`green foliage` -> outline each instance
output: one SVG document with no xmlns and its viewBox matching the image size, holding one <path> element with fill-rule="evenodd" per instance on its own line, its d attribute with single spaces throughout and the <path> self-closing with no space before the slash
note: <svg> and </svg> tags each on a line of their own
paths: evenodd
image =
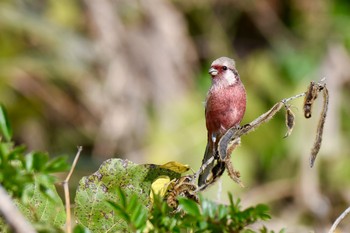
<svg viewBox="0 0 350 233">
<path fill-rule="evenodd" d="M 131 198 L 127 198 L 125 193 L 121 188 L 118 191 L 119 202 L 109 202 L 113 207 L 115 214 L 127 222 L 128 230 L 131 232 L 190 232 L 255 232 L 246 227 L 260 220 L 266 220 L 270 219 L 268 212 L 268 207 L 262 204 L 242 210 L 239 199 L 235 203 L 229 193 L 230 205 L 219 204 L 203 198 L 199 206 L 195 201 L 183 197 L 179 199 L 180 207 L 181 211 L 175 213 L 160 196 L 155 196 L 153 207 L 150 212 L 148 222 L 146 222 L 147 218 L 147 213 L 146 208 L 142 208 L 142 204 L 135 194 Z M 264 227 L 258 232 L 265 233 L 271 232 Z"/>
<path fill-rule="evenodd" d="M 0 125 L 1 132 L 7 141 L 6 142 L 0 141 L 0 183 L 14 198 L 21 198 L 23 194 L 27 189 L 27 186 L 36 183 L 35 178 L 36 175 L 40 175 L 40 181 L 46 180 L 51 182 L 37 183 L 42 190 L 48 190 L 48 185 L 53 185 L 55 180 L 51 173 L 67 170 L 69 166 L 66 161 L 67 157 L 57 157 L 49 161 L 49 156 L 47 153 L 35 151 L 25 154 L 25 146 L 15 146 L 11 140 L 12 132 L 10 124 L 7 118 L 5 109 L 1 106 L 0 109 Z"/>
<path fill-rule="evenodd" d="M 74 233 L 91 233 L 91 232 L 90 230 L 86 228 L 81 225 L 78 224 L 74 227 L 73 232 Z"/>
<path fill-rule="evenodd" d="M 229 193 L 230 205 L 219 204 L 206 199 L 201 199 L 201 204 L 200 206 L 192 200 L 185 198 L 179 198 L 180 208 L 183 212 L 178 213 L 171 217 L 172 221 L 163 221 L 158 219 L 166 218 L 165 219 L 169 218 L 169 209 L 166 208 L 165 204 L 161 204 L 155 205 L 152 214 L 154 221 L 151 221 L 154 227 L 154 232 L 158 232 L 158 227 L 161 232 L 161 229 L 168 228 L 166 231 L 170 231 L 179 232 L 183 230 L 193 230 L 196 232 L 241 232 L 242 230 L 246 230 L 247 226 L 260 220 L 268 220 L 270 217 L 267 212 L 269 207 L 259 204 L 259 205 L 242 210 L 239 204 L 239 200 L 235 203 L 233 202 L 232 195 Z M 169 224 L 164 224 L 160 225 L 157 223 L 171 223 Z"/>
<path fill-rule="evenodd" d="M 61 199 L 57 193 L 52 178 L 41 174 L 35 175 L 34 182 L 35 183 L 27 185 L 25 193 L 21 200 L 17 200 L 16 203 L 18 207 L 22 213 L 30 222 L 34 223 L 38 226 L 37 230 L 44 229 L 55 229 L 61 227 L 65 222 L 65 211 L 64 206 Z M 44 232 L 47 230 L 43 230 Z"/>
<path fill-rule="evenodd" d="M 10 141 L 12 136 L 12 129 L 9 123 L 9 122 L 5 108 L 1 105 L 0 106 L 0 130 L 4 137 L 5 137 L 6 141 Z"/>
<path fill-rule="evenodd" d="M 55 172 L 67 170 L 68 166 L 69 166 L 66 161 L 67 157 L 59 157 L 49 160 L 48 154 L 43 152 L 30 152 L 25 154 L 25 146 L 14 146 L 14 143 L 10 142 L 0 142 L 0 183 L 13 197 L 26 199 L 28 194 L 28 186 L 38 182 L 38 186 L 43 191 L 49 190 L 48 185 L 53 185 L 56 179 L 50 174 Z M 40 177 L 40 181 L 35 181 L 35 177 Z"/>
<path fill-rule="evenodd" d="M 126 223 L 128 227 L 128 230 L 131 230 L 133 232 L 142 232 L 142 231 L 146 226 L 147 214 L 148 212 L 146 207 L 139 201 L 138 197 L 135 193 L 129 198 L 127 198 L 125 193 L 122 189 L 118 188 L 117 189 L 117 195 L 120 201 L 119 203 L 114 202 L 112 201 L 108 201 L 108 202 L 113 208 L 118 216 L 120 216 Z"/>
<path fill-rule="evenodd" d="M 185 231 L 200 232 L 254 232 L 247 227 L 260 220 L 266 220 L 270 219 L 267 206 L 259 205 L 242 210 L 239 199 L 235 203 L 231 194 L 229 194 L 230 205 L 219 204 L 202 198 L 199 206 L 195 201 L 182 197 L 178 198 L 180 211 L 175 213 L 161 197 L 155 195 L 152 203 L 150 198 L 151 188 L 154 181 L 165 176 L 171 179 L 178 178 L 181 174 L 172 170 L 166 169 L 171 163 L 178 171 L 179 167 L 175 162 L 168 163 L 168 166 L 149 164 L 138 165 L 126 160 L 116 159 L 111 159 L 104 162 L 97 172 L 81 180 L 76 195 L 76 204 L 75 213 L 78 224 L 74 229 L 74 233 L 117 231 L 142 232 L 181 232 Z M 38 232 L 63 232 L 62 227 L 66 218 L 63 204 L 54 187 L 55 177 L 50 173 L 66 170 L 68 166 L 65 157 L 60 157 L 50 160 L 47 153 L 35 151 L 26 153 L 24 146 L 15 146 L 11 139 L 12 134 L 10 125 L 3 106 L 0 110 L 1 131 L 7 142 L 0 141 L 0 184 L 6 188 L 23 214 L 35 227 Z M 1 233 L 9 231 L 0 219 Z M 259 231 L 264 233 L 269 231 L 264 227 Z"/>
<path fill-rule="evenodd" d="M 58 194 L 54 185 L 56 180 L 52 173 L 67 170 L 69 166 L 66 161 L 67 157 L 57 157 L 50 160 L 47 153 L 36 151 L 25 153 L 25 146 L 15 146 L 11 140 L 12 132 L 10 124 L 7 118 L 5 109 L 1 105 L 0 110 L 0 125 L 1 133 L 7 142 L 0 141 L 0 185 L 4 187 L 13 198 L 16 204 L 26 218 L 34 224 L 38 232 L 60 232 L 60 227 L 65 223 L 65 215 L 64 206 Z M 0 223 L 1 228 L 4 225 Z M 5 230 L 0 232 L 7 232 Z"/>
<path fill-rule="evenodd" d="M 141 216 L 130 214 L 130 209 L 143 214 L 145 208 L 150 208 L 150 199 L 151 185 L 159 176 L 169 176 L 171 179 L 180 177 L 180 174 L 170 170 L 162 168 L 161 165 L 149 164 L 135 164 L 127 160 L 115 159 L 109 159 L 102 164 L 97 172 L 80 180 L 75 199 L 76 206 L 74 212 L 78 223 L 94 232 L 106 232 L 125 231 L 129 229 L 128 225 L 132 223 L 133 227 L 140 226 L 142 218 Z"/>
<path fill-rule="evenodd" d="M 264 225 L 262 229 L 260 229 L 260 233 L 275 233 L 275 231 L 269 231 Z M 281 230 L 277 232 L 279 233 L 285 233 L 286 232 L 285 229 L 281 229 Z M 249 231 L 245 231 L 245 233 L 249 233 L 252 231 L 247 230 Z"/>
</svg>

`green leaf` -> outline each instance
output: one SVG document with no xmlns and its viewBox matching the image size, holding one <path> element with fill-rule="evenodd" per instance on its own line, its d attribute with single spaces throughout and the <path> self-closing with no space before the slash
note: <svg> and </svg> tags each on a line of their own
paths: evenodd
<svg viewBox="0 0 350 233">
<path fill-rule="evenodd" d="M 54 202 L 55 198 L 57 193 L 55 192 L 51 189 L 45 185 L 41 184 L 39 184 L 39 189 L 41 192 L 45 197 L 46 198 Z"/>
<path fill-rule="evenodd" d="M 70 168 L 70 166 L 67 161 L 67 156 L 59 156 L 52 159 L 46 163 L 43 169 L 45 172 L 52 173 L 66 171 Z"/>
<path fill-rule="evenodd" d="M 24 189 L 27 184 L 33 182 L 32 174 L 27 173 L 24 167 L 25 165 L 23 153 L 24 147 L 14 147 L 12 142 L 0 142 L 0 182 L 3 187 L 9 192 L 12 197 L 21 197 Z"/>
<path fill-rule="evenodd" d="M 137 207 L 138 204 L 139 206 L 139 201 L 137 195 L 132 195 L 127 206 L 127 211 L 130 212 Z"/>
<path fill-rule="evenodd" d="M 135 208 L 131 210 L 131 221 L 134 222 L 135 222 L 135 220 L 141 212 L 142 211 L 142 207 L 144 207 L 140 204 L 137 204 Z"/>
<path fill-rule="evenodd" d="M 250 229 L 245 229 L 245 231 L 244 229 L 242 233 L 256 233 L 256 232 Z"/>
<path fill-rule="evenodd" d="M 120 205 L 124 208 L 126 208 L 127 204 L 127 199 L 125 194 L 123 190 L 119 187 L 116 188 L 116 193 L 119 199 L 119 201 Z"/>
<path fill-rule="evenodd" d="M 149 195 L 151 190 L 151 185 L 159 176 L 166 175 L 172 179 L 180 177 L 180 174 L 170 170 L 162 168 L 158 165 L 150 164 L 137 165 L 127 160 L 115 159 L 109 159 L 103 163 L 97 172 L 80 180 L 75 199 L 76 206 L 74 211 L 77 222 L 93 232 L 117 232 L 124 231 L 128 232 L 128 225 L 122 217 L 115 213 L 115 209 L 108 203 L 114 203 L 121 207 L 123 206 L 121 202 L 121 196 L 117 190 L 118 186 L 125 194 L 126 198 L 132 206 L 133 195 L 137 195 L 138 203 L 145 209 L 151 207 L 150 199 Z M 125 208 L 129 210 L 129 205 Z M 130 215 L 132 212 L 126 211 Z"/>
<path fill-rule="evenodd" d="M 17 205 L 21 211 L 26 217 L 30 221 L 44 224 L 53 225 L 57 227 L 62 227 L 65 222 L 66 215 L 64 206 L 62 201 L 56 190 L 55 186 L 49 179 L 43 178 L 39 176 L 35 176 L 35 180 L 34 184 L 27 185 L 27 202 L 16 200 Z M 44 188 L 46 193 L 43 193 L 40 189 Z"/>
<path fill-rule="evenodd" d="M 12 135 L 12 127 L 11 129 L 10 123 L 8 119 L 7 113 L 4 106 L 2 105 L 0 105 L 0 128 L 1 132 L 5 138 L 7 142 L 11 141 Z"/>
<path fill-rule="evenodd" d="M 183 197 L 179 197 L 178 199 L 180 207 L 181 208 L 186 212 L 191 215 L 194 216 L 200 216 L 201 214 L 198 204 L 194 201 L 190 199 Z"/>
<path fill-rule="evenodd" d="M 27 171 L 33 171 L 34 169 L 34 158 L 33 153 L 30 153 L 26 155 L 25 158 L 25 166 Z"/>
<path fill-rule="evenodd" d="M 90 233 L 92 232 L 88 229 L 78 224 L 78 225 L 75 226 L 73 230 L 73 233 Z"/>
<path fill-rule="evenodd" d="M 255 211 L 258 217 L 263 220 L 267 220 L 271 219 L 270 215 L 268 214 L 269 208 L 267 205 L 262 204 L 258 204 L 255 208 Z"/>
<path fill-rule="evenodd" d="M 124 220 L 129 224 L 131 221 L 129 214 L 127 213 L 123 207 L 123 206 L 120 205 L 116 203 L 111 201 L 107 201 L 113 208 L 118 214 L 118 216 L 122 218 Z"/>
<path fill-rule="evenodd" d="M 53 225 L 49 222 L 34 222 L 36 223 L 32 223 L 35 229 L 38 233 L 65 233 L 61 227 L 55 226 Z"/>
<path fill-rule="evenodd" d="M 44 170 L 44 168 L 49 159 L 48 153 L 40 152 L 34 151 L 36 152 L 31 152 L 25 156 L 26 164 L 26 169 L 29 171 L 39 172 Z"/>
<path fill-rule="evenodd" d="M 147 218 L 148 211 L 147 210 L 144 206 L 141 206 L 141 210 L 137 216 L 138 217 L 134 219 L 134 223 L 137 229 L 142 229 L 146 226 Z"/>
<path fill-rule="evenodd" d="M 228 214 L 227 207 L 222 205 L 219 205 L 218 210 L 218 218 L 221 219 L 222 219 L 227 216 L 227 215 Z"/>
<path fill-rule="evenodd" d="M 12 149 L 13 145 L 13 144 L 9 142 L 3 143 L 5 142 L 0 142 L 0 150 L 1 158 L 2 156 L 3 160 L 7 160 Z"/>
<path fill-rule="evenodd" d="M 78 225 L 75 226 L 73 230 L 73 233 L 90 233 L 92 232 L 88 229 L 78 224 Z"/>
<path fill-rule="evenodd" d="M 203 214 L 206 216 L 213 218 L 215 217 L 215 208 L 216 204 L 208 200 L 204 199 L 202 202 L 202 206 Z"/>
<path fill-rule="evenodd" d="M 25 152 L 26 148 L 26 147 L 22 145 L 21 146 L 17 146 L 13 148 L 13 144 L 9 142 L 10 150 L 8 154 L 8 158 L 9 160 L 13 160 L 17 159 L 22 161 L 23 160 L 24 162 L 23 156 L 24 158 L 23 154 Z"/>
</svg>

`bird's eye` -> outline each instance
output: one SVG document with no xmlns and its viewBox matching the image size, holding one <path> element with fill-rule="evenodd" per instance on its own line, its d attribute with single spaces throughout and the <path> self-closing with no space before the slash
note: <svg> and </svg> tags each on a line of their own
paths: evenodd
<svg viewBox="0 0 350 233">
<path fill-rule="evenodd" d="M 227 70 L 228 69 L 227 66 L 223 66 L 223 68 L 222 66 L 223 70 Z"/>
</svg>

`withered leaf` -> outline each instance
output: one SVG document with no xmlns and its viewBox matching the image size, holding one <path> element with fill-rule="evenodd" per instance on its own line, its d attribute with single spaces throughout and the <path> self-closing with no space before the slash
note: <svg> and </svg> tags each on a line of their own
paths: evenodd
<svg viewBox="0 0 350 233">
<path fill-rule="evenodd" d="M 293 112 L 291 111 L 290 107 L 287 107 L 286 110 L 286 121 L 287 131 L 285 135 L 284 134 L 284 138 L 285 138 L 291 135 L 292 132 L 295 124 L 295 116 Z"/>
<path fill-rule="evenodd" d="M 328 90 L 326 87 L 326 85 L 325 84 L 322 88 L 323 92 L 323 105 L 320 118 L 318 124 L 316 134 L 316 136 L 313 147 L 312 148 L 310 158 L 310 167 L 313 167 L 314 163 L 321 146 L 322 140 L 323 131 L 328 108 L 329 100 L 329 95 Z"/>
</svg>

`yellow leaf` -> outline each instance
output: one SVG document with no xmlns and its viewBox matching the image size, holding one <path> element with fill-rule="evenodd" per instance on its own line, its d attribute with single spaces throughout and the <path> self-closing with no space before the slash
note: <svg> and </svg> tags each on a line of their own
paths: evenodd
<svg viewBox="0 0 350 233">
<path fill-rule="evenodd" d="M 167 176 L 160 176 L 151 184 L 151 188 L 150 199 L 152 204 L 154 199 L 154 194 L 158 195 L 162 197 L 164 197 L 166 193 L 168 187 L 170 183 L 170 178 Z"/>
<path fill-rule="evenodd" d="M 171 162 L 166 163 L 162 165 L 159 166 L 162 168 L 168 169 L 181 174 L 182 173 L 183 173 L 189 170 L 190 169 L 189 165 L 182 164 L 180 163 L 175 161 L 171 161 Z"/>
</svg>

